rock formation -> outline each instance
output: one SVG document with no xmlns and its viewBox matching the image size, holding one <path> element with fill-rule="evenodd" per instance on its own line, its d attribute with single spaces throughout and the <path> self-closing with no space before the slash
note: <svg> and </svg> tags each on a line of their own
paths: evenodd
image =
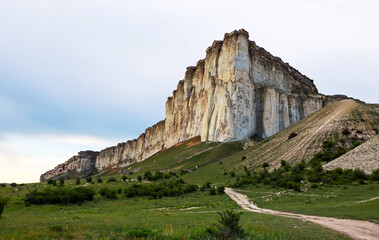
<svg viewBox="0 0 379 240">
<path fill-rule="evenodd" d="M 45 173 L 41 175 L 40 180 L 43 181 L 71 172 L 81 173 L 89 171 L 95 168 L 96 160 L 99 153 L 100 152 L 90 151 L 81 151 L 77 155 L 72 157 L 64 163 L 60 164 L 53 169 L 48 171 Z"/>
<path fill-rule="evenodd" d="M 216 41 L 207 49 L 205 58 L 197 62 L 196 66 L 188 67 L 183 80 L 179 81 L 177 88 L 167 100 L 166 105 L 166 119 L 148 128 L 137 139 L 131 140 L 103 150 L 99 153 L 93 166 L 100 171 L 109 167 L 122 167 L 145 159 L 164 148 L 168 148 L 179 142 L 195 137 L 200 136 L 202 141 L 229 141 L 242 140 L 255 135 L 262 138 L 268 137 L 322 108 L 323 96 L 319 94 L 312 80 L 305 76 L 289 65 L 249 40 L 249 34 L 242 29 L 225 35 L 223 41 Z M 59 165 L 54 169 L 41 176 L 41 181 L 72 168 L 67 165 L 71 159 L 64 164 Z"/>
</svg>

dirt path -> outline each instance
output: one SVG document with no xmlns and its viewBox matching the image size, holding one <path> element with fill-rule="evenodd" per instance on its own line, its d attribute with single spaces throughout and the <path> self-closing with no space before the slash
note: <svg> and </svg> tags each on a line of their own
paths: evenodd
<svg viewBox="0 0 379 240">
<path fill-rule="evenodd" d="M 247 196 L 243 194 L 236 192 L 230 188 L 226 188 L 225 193 L 227 194 L 244 209 L 248 211 L 267 214 L 300 219 L 305 221 L 309 221 L 345 234 L 355 239 L 366 240 L 379 240 L 379 225 L 369 222 L 365 221 L 344 219 L 340 219 L 329 217 L 324 217 L 298 214 L 267 209 L 263 209 L 250 202 Z"/>
</svg>

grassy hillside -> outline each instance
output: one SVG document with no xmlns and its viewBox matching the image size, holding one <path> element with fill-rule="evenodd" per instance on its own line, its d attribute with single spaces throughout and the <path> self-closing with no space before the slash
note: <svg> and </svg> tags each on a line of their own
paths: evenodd
<svg viewBox="0 0 379 240">
<path fill-rule="evenodd" d="M 378 133 L 379 119 L 377 105 L 369 105 L 351 100 L 344 100 L 331 104 L 284 130 L 265 140 L 258 142 L 249 141 L 224 143 L 214 142 L 202 143 L 198 137 L 178 144 L 168 149 L 161 151 L 142 162 L 136 163 L 123 169 L 113 169 L 93 175 L 92 183 L 88 183 L 82 178 L 80 185 L 94 190 L 94 200 L 77 204 L 59 205 L 30 205 L 25 202 L 26 195 L 34 190 L 39 191 L 46 189 L 77 189 L 76 180 L 65 181 L 63 186 L 55 186 L 44 183 L 0 187 L 0 198 L 10 198 L 9 203 L 0 219 L 0 239 L 213 239 L 206 230 L 218 221 L 218 211 L 229 209 L 243 212 L 241 223 L 247 234 L 246 239 L 349 239 L 348 237 L 317 225 L 298 220 L 247 212 L 243 210 L 225 194 L 210 195 L 211 189 L 205 185 L 218 186 L 229 186 L 245 178 L 248 172 L 262 172 L 279 168 L 283 159 L 293 167 L 282 175 L 294 174 L 295 164 L 303 160 L 309 161 L 316 153 L 325 154 L 340 147 L 346 151 L 366 141 Z M 363 178 L 346 183 L 302 183 L 300 192 L 258 182 L 241 186 L 238 190 L 247 195 L 261 207 L 308 214 L 367 220 L 377 223 L 379 218 L 377 211 L 379 205 L 377 180 Z M 195 184 L 200 188 L 192 193 L 184 192 L 173 197 L 159 195 L 127 197 L 126 190 L 137 184 L 136 189 L 141 189 L 145 186 L 153 186 L 157 189 L 182 180 L 187 184 Z M 164 178 L 136 180 L 148 172 L 154 174 L 160 171 L 166 174 Z M 101 194 L 105 187 L 118 199 L 109 199 Z M 134 173 L 123 182 L 121 172 L 127 170 Z M 308 171 L 309 165 L 302 163 L 305 168 L 301 174 Z M 288 138 L 291 133 L 298 134 L 293 138 Z M 269 167 L 261 168 L 266 161 Z M 326 139 L 330 145 L 325 148 Z M 359 170 L 350 174 L 360 174 Z M 327 176 L 333 176 L 334 171 Z M 134 172 L 135 168 L 141 171 Z M 177 192 L 183 190 L 173 189 Z"/>
</svg>

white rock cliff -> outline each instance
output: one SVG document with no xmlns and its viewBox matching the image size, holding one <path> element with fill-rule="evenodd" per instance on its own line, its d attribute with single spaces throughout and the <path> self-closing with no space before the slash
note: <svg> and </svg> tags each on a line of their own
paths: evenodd
<svg viewBox="0 0 379 240">
<path fill-rule="evenodd" d="M 202 141 L 229 141 L 242 140 L 255 135 L 259 137 L 266 138 L 274 134 L 318 110 L 322 108 L 323 96 L 319 94 L 312 80 L 308 78 L 289 65 L 249 40 L 249 34 L 242 29 L 225 35 L 223 41 L 214 41 L 211 47 L 207 49 L 205 59 L 198 61 L 195 67 L 188 67 L 183 80 L 179 81 L 177 88 L 167 100 L 166 105 L 166 119 L 148 128 L 137 139 L 125 142 L 101 151 L 96 158 L 94 168 L 101 170 L 111 167 L 122 167 L 145 159 L 164 148 L 168 148 L 179 142 L 195 137 L 200 136 Z M 62 173 L 62 170 L 56 170 L 62 164 L 41 176 L 41 182 Z M 63 172 L 73 171 L 73 169 L 66 167 Z"/>
</svg>

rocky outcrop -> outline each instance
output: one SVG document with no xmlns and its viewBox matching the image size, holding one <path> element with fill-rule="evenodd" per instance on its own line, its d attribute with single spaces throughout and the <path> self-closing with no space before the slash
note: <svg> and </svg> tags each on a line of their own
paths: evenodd
<svg viewBox="0 0 379 240">
<path fill-rule="evenodd" d="M 242 29 L 225 35 L 223 41 L 216 41 L 207 49 L 205 58 L 197 62 L 196 66 L 188 67 L 183 80 L 179 81 L 177 88 L 167 100 L 166 105 L 166 119 L 145 130 L 137 139 L 121 143 L 116 146 L 102 150 L 97 157 L 95 168 L 100 170 L 110 167 L 121 167 L 143 160 L 162 149 L 170 147 L 179 142 L 195 137 L 200 136 L 202 141 L 227 141 L 242 140 L 255 135 L 262 138 L 266 138 L 320 109 L 322 105 L 324 97 L 318 93 L 317 89 L 312 80 L 305 76 L 289 65 L 249 40 L 249 34 Z"/>
<path fill-rule="evenodd" d="M 93 169 L 95 169 L 96 160 L 99 153 L 100 152 L 91 151 L 87 150 L 89 151 L 82 151 L 78 153 L 78 155 L 72 157 L 64 163 L 60 164 L 53 169 L 48 171 L 40 176 L 40 181 L 45 181 L 51 178 L 54 178 L 65 175 L 69 172 L 73 172 L 80 173 L 89 171 Z"/>
<path fill-rule="evenodd" d="M 323 165 L 324 169 L 329 170 L 338 168 L 347 169 L 359 169 L 370 175 L 373 170 L 379 169 L 379 136 L 377 135 L 372 138 L 366 142 L 359 146 L 336 159 L 328 163 Z"/>
</svg>

